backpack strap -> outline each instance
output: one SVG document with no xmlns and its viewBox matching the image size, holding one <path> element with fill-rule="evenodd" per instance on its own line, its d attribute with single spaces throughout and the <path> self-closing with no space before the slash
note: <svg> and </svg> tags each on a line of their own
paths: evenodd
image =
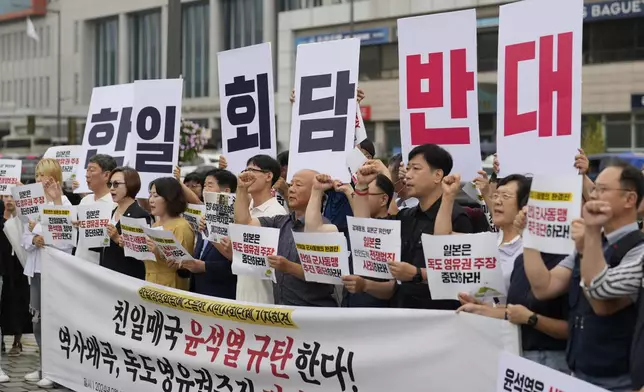
<svg viewBox="0 0 644 392">
<path fill-rule="evenodd" d="M 614 267 L 618 265 L 626 254 L 632 249 L 644 242 L 644 233 L 639 230 L 628 233 L 614 244 L 610 246 L 610 258 L 606 261 L 609 267 Z"/>
</svg>

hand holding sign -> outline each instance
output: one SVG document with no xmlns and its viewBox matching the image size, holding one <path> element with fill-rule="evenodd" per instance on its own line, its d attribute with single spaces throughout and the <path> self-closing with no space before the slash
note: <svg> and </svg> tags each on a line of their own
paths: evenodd
<svg viewBox="0 0 644 392">
<path fill-rule="evenodd" d="M 38 248 L 43 248 L 45 245 L 44 239 L 42 236 L 38 235 L 35 235 L 32 240 L 32 244 L 36 246 Z"/>
<path fill-rule="evenodd" d="M 476 187 L 481 193 L 484 196 L 489 196 L 490 186 L 489 187 L 490 184 L 488 176 L 486 172 L 482 170 L 478 172 L 479 176 L 474 179 L 474 183 Z"/>
<path fill-rule="evenodd" d="M 520 233 L 522 233 L 526 226 L 527 221 L 526 216 L 528 211 L 528 207 L 524 207 L 519 211 L 514 220 L 513 225 Z"/>
<path fill-rule="evenodd" d="M 573 220 L 571 224 L 571 237 L 575 243 L 575 247 L 578 252 L 582 254 L 584 246 L 585 224 L 584 219 L 579 218 Z"/>
<path fill-rule="evenodd" d="M 609 220 L 612 218 L 613 214 L 612 208 L 608 202 L 596 200 L 586 202 L 584 206 L 582 215 L 586 226 L 598 229 L 602 226 Z"/>
<path fill-rule="evenodd" d="M 343 276 L 342 281 L 344 285 L 348 292 L 353 294 L 360 293 L 364 292 L 366 287 L 366 280 L 362 277 L 354 275 L 347 276 Z"/>
<path fill-rule="evenodd" d="M 522 325 L 527 324 L 528 320 L 533 313 L 533 312 L 528 309 L 522 305 L 508 305 L 507 307 L 506 314 L 508 321 L 516 325 Z"/>
<path fill-rule="evenodd" d="M 189 261 L 184 261 L 182 264 L 182 268 L 183 268 L 191 272 L 196 274 L 205 273 L 206 269 L 205 262 L 200 260 L 191 260 Z"/>
<path fill-rule="evenodd" d="M 417 273 L 417 269 L 414 265 L 404 262 L 397 262 L 388 262 L 389 268 L 394 278 L 402 282 L 408 281 L 412 281 L 412 280 Z"/>
<path fill-rule="evenodd" d="M 154 253 L 155 255 L 158 254 L 160 254 L 162 258 L 163 256 L 163 254 L 157 252 L 157 247 L 155 242 L 153 241 L 148 237 L 147 239 L 146 237 L 146 242 L 148 249 L 148 251 Z"/>
<path fill-rule="evenodd" d="M 115 226 L 111 224 L 110 223 L 107 227 L 108 233 L 109 236 L 112 241 L 118 244 L 119 242 L 120 236 Z"/>
<path fill-rule="evenodd" d="M 256 180 L 256 178 L 252 173 L 248 172 L 243 172 L 245 173 L 240 174 L 238 178 L 237 190 L 238 189 L 247 190 Z"/>
<path fill-rule="evenodd" d="M 360 103 L 365 98 L 365 94 L 363 89 L 359 88 L 357 88 L 357 102 Z"/>
<path fill-rule="evenodd" d="M 442 184 L 442 188 L 444 196 L 452 199 L 456 197 L 461 190 L 460 186 L 461 178 L 459 174 L 451 174 L 443 178 Z"/>
<path fill-rule="evenodd" d="M 292 262 L 286 259 L 285 257 L 276 255 L 269 255 L 267 257 L 270 267 L 274 268 L 274 269 L 283 273 L 289 273 L 289 268 Z"/>
<path fill-rule="evenodd" d="M 328 190 L 334 188 L 334 182 L 332 178 L 328 175 L 324 174 L 319 174 L 315 176 L 313 185 L 313 189 L 316 190 L 321 191 L 323 192 Z"/>
<path fill-rule="evenodd" d="M 589 161 L 583 150 L 584 149 L 579 148 L 577 153 L 579 154 L 575 155 L 575 160 L 574 167 L 578 169 L 579 170 L 579 174 L 584 175 L 586 175 L 588 171 L 589 167 Z"/>
</svg>

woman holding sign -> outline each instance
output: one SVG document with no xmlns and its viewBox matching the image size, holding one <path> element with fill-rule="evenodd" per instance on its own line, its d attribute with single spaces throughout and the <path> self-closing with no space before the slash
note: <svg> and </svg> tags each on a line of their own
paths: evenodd
<svg viewBox="0 0 644 392">
<path fill-rule="evenodd" d="M 141 184 L 140 177 L 137 171 L 129 167 L 118 167 L 111 172 L 108 179 L 108 185 L 113 202 L 117 204 L 117 208 L 112 213 L 112 217 L 107 229 L 111 240 L 109 247 L 105 248 L 100 257 L 100 265 L 104 267 L 138 279 L 145 280 L 146 274 L 145 266 L 143 262 L 132 257 L 126 257 L 122 245 L 120 218 L 123 216 L 133 218 L 143 218 L 147 221 L 148 225 L 152 223 L 152 218 L 149 213 L 140 206 L 135 199 L 140 190 Z"/>
<path fill-rule="evenodd" d="M 30 278 L 30 306 L 34 316 L 33 321 L 34 333 L 38 346 L 41 347 L 41 322 L 40 318 L 41 304 L 41 250 L 45 245 L 42 224 L 31 220 L 25 229 L 22 240 L 22 245 L 27 253 L 27 260 L 23 273 Z M 62 170 L 57 160 L 50 158 L 44 158 L 36 165 L 36 183 L 42 183 L 45 193 L 46 205 L 72 205 L 63 194 L 62 187 Z M 39 387 L 50 388 L 54 385 L 51 380 L 41 377 L 41 370 L 25 375 L 25 381 L 36 382 Z M 72 254 L 73 246 L 57 248 Z"/>
<path fill-rule="evenodd" d="M 194 254 L 195 235 L 190 225 L 182 216 L 187 204 L 181 184 L 176 179 L 168 177 L 157 179 L 151 183 L 149 203 L 152 215 L 158 218 L 152 227 L 157 227 L 171 232 L 177 240 L 189 254 Z M 189 273 L 173 263 L 167 263 L 152 241 L 148 240 L 148 245 L 157 257 L 156 261 L 145 261 L 146 275 L 147 281 L 170 287 L 189 290 Z"/>
</svg>

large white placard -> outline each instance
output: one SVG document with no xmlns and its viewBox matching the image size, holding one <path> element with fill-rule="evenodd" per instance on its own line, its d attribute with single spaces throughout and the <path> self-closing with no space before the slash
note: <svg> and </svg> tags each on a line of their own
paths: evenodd
<svg viewBox="0 0 644 392">
<path fill-rule="evenodd" d="M 85 180 L 87 166 L 90 158 L 97 154 L 105 154 L 114 157 L 119 167 L 127 163 L 130 148 L 128 140 L 132 129 L 132 111 L 134 96 L 134 83 L 120 85 L 97 87 L 93 89 L 84 132 L 80 162 L 76 169 L 76 179 L 79 179 L 79 187 L 73 193 L 91 193 Z"/>
<path fill-rule="evenodd" d="M 83 154 L 83 146 L 75 145 L 71 145 L 69 146 L 53 146 L 48 148 L 43 157 L 44 158 L 52 158 L 57 160 L 61 167 L 63 176 L 63 181 L 75 180 L 81 157 Z"/>
<path fill-rule="evenodd" d="M 411 149 L 416 146 L 429 143 L 441 145 L 453 156 L 454 165 L 453 172 L 460 173 L 465 182 L 474 179 L 481 168 L 478 116 L 477 75 L 477 38 L 476 9 L 398 19 L 400 85 L 400 116 L 402 153 L 405 163 Z M 419 37 L 432 37 L 420 40 Z"/>
<path fill-rule="evenodd" d="M 428 285 L 433 299 L 457 299 L 458 293 L 467 292 L 478 298 L 503 297 L 507 295 L 497 243 L 497 233 L 486 232 L 474 234 L 442 235 L 435 236 L 426 234 L 422 234 L 422 243 L 426 264 Z"/>
<path fill-rule="evenodd" d="M 153 180 L 163 177 L 172 177 L 174 168 L 178 165 L 180 134 L 180 124 L 182 105 L 183 79 L 166 79 L 164 80 L 153 80 L 135 81 L 134 88 L 132 127 L 132 138 L 130 152 L 132 161 L 131 165 L 138 172 L 141 179 L 141 189 L 137 197 L 142 198 L 149 198 L 149 185 Z"/>
<path fill-rule="evenodd" d="M 345 165 L 347 152 L 354 147 L 358 69 L 360 46 L 360 40 L 355 38 L 320 43 L 304 44 L 297 46 L 295 81 L 295 101 L 292 107 L 292 117 L 288 176 L 287 182 L 291 182 L 294 174 L 303 169 L 311 169 L 326 174 L 345 183 L 351 180 Z"/>
<path fill-rule="evenodd" d="M 63 206 L 53 205 L 42 206 L 40 221 L 44 230 L 42 234 L 45 244 L 52 245 L 57 247 L 76 246 L 77 242 L 77 231 L 71 222 L 76 219 L 76 207 L 68 205 Z"/>
<path fill-rule="evenodd" d="M 147 237 L 144 231 L 144 229 L 148 227 L 147 221 L 143 218 L 130 218 L 122 216 L 120 219 L 121 237 L 123 243 L 124 255 L 127 257 L 132 257 L 138 260 L 156 260 L 156 256 L 149 249 L 147 245 Z"/>
<path fill-rule="evenodd" d="M 199 295 L 146 282 L 88 263 L 82 263 L 75 257 L 53 249 L 45 249 L 42 277 L 43 292 L 47 292 L 47 300 L 43 302 L 43 376 L 74 390 L 158 392 L 162 390 L 195 392 L 210 390 L 241 392 L 260 391 L 309 391 L 326 392 L 353 391 L 495 391 L 499 357 L 504 350 L 518 354 L 518 329 L 505 321 L 473 315 L 431 310 L 315 308 L 255 305 Z M 463 363 L 477 364 L 468 367 L 467 377 L 463 377 Z"/>
<path fill-rule="evenodd" d="M 350 275 L 348 259 L 349 253 L 346 238 L 343 234 L 338 232 L 332 233 L 300 233 L 293 232 L 294 241 L 295 241 L 301 265 L 303 269 L 306 282 L 314 282 L 338 285 L 342 284 L 341 276 Z"/>
<path fill-rule="evenodd" d="M 110 245 L 110 240 L 107 229 L 115 205 L 111 203 L 106 203 L 102 202 L 89 205 L 77 205 L 79 238 L 79 248 L 84 249 L 106 247 Z"/>
<path fill-rule="evenodd" d="M 508 352 L 503 352 L 500 356 L 498 371 L 496 392 L 532 391 L 557 392 L 571 391 L 596 392 L 608 392 L 606 390 L 538 363 Z"/>
<path fill-rule="evenodd" d="M 40 207 L 45 204 L 46 201 L 43 187 L 41 183 L 34 183 L 28 185 L 18 186 L 11 188 L 11 193 L 16 205 L 18 217 L 19 215 L 23 221 L 30 220 L 34 221 L 38 219 L 40 214 Z"/>
<path fill-rule="evenodd" d="M 347 220 L 352 254 L 353 273 L 357 275 L 383 279 L 393 279 L 387 261 L 400 261 L 401 243 L 401 232 L 399 220 L 384 220 L 376 219 L 358 218 L 347 216 Z"/>
<path fill-rule="evenodd" d="M 258 227 L 235 224 L 230 224 L 229 229 L 230 238 L 232 245 L 233 253 L 232 272 L 237 275 L 249 275 L 261 279 L 270 279 L 274 280 L 274 270 L 268 263 L 267 256 L 273 255 L 277 255 L 279 236 L 280 230 L 275 228 Z"/>
<path fill-rule="evenodd" d="M 205 220 L 209 236 L 207 236 L 210 241 L 220 242 L 225 237 L 229 237 L 228 229 L 229 225 L 234 222 L 234 205 L 236 197 L 233 193 L 224 193 L 204 192 L 205 214 Z"/>
<path fill-rule="evenodd" d="M 582 40 L 583 0 L 526 0 L 500 6 L 497 105 L 497 150 L 501 166 L 501 176 L 513 173 L 530 174 L 575 174 L 574 157 L 580 145 L 581 129 Z"/>
<path fill-rule="evenodd" d="M 19 184 L 21 177 L 22 161 L 18 160 L 4 159 L 0 159 L 0 195 L 11 195 L 11 189 L 15 187 L 18 182 Z"/>
<path fill-rule="evenodd" d="M 222 148 L 228 164 L 227 169 L 236 174 L 240 173 L 246 166 L 248 159 L 259 154 L 276 156 L 275 118 L 274 101 L 273 66 L 270 42 L 257 45 L 250 46 L 218 53 L 219 91 L 221 115 Z"/>
<path fill-rule="evenodd" d="M 144 227 L 143 230 L 146 235 L 154 242 L 159 252 L 164 256 L 165 260 L 175 262 L 190 261 L 194 260 L 190 253 L 187 251 L 175 237 L 171 231 L 162 230 L 158 230 L 154 228 L 150 228 Z"/>
<path fill-rule="evenodd" d="M 538 250 L 545 253 L 563 254 L 568 255 L 574 251 L 574 242 L 571 237 L 570 226 L 573 220 L 581 216 L 583 176 L 576 174 L 571 175 L 538 175 L 533 178 L 528 203 L 527 224 L 523 234 L 523 243 L 524 247 Z"/>
</svg>

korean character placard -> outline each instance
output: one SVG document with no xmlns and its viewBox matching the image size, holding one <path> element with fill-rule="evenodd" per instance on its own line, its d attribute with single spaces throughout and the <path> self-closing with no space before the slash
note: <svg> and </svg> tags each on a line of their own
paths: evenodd
<svg viewBox="0 0 644 392">
<path fill-rule="evenodd" d="M 320 43 L 304 44 L 297 46 L 295 81 L 295 102 L 292 109 L 292 119 L 290 143 L 289 168 L 287 182 L 291 181 L 294 174 L 303 169 L 310 169 L 326 173 L 346 184 L 351 180 L 345 165 L 347 152 L 354 148 L 354 142 L 356 111 L 356 94 L 360 45 L 360 39 L 354 38 Z"/>
<path fill-rule="evenodd" d="M 399 19 L 398 24 L 400 81 L 399 80 L 402 154 L 406 162 L 409 151 L 416 146 L 428 143 L 437 144 L 448 150 L 454 158 L 454 172 L 461 173 L 464 181 L 475 179 L 477 171 L 481 170 L 478 115 L 477 76 L 476 10 L 472 9 L 461 11 Z M 441 37 L 436 39 L 418 39 L 418 37 Z"/>
<path fill-rule="evenodd" d="M 195 233 L 199 233 L 199 223 L 201 218 L 205 216 L 205 205 L 201 204 L 191 204 L 189 203 L 186 209 L 183 214 L 183 216 L 188 222 Z"/>
<path fill-rule="evenodd" d="M 251 46 L 218 53 L 218 64 L 221 111 L 222 143 L 223 151 L 228 163 L 228 170 L 238 174 L 244 169 L 249 158 L 261 154 L 276 156 L 274 95 L 271 43 L 265 43 Z"/>
<path fill-rule="evenodd" d="M 117 166 L 121 166 L 130 162 L 130 133 L 132 129 L 132 115 L 134 95 L 134 83 L 109 86 L 97 87 L 93 89 L 85 128 L 79 164 L 76 168 L 76 178 L 84 179 L 90 158 L 97 154 L 104 154 L 112 156 L 117 161 Z M 79 187 L 73 193 L 91 193 L 85 181 L 79 181 Z M 144 185 L 140 190 L 144 191 Z"/>
<path fill-rule="evenodd" d="M 584 0 L 571 0 L 563 2 L 556 0 L 528 0 L 500 6 L 497 103 L 497 153 L 502 164 L 500 176 L 516 173 L 548 174 L 555 173 L 566 175 L 578 174 L 571 162 L 581 142 L 582 42 Z M 556 16 L 548 11 L 556 6 Z"/>
<path fill-rule="evenodd" d="M 46 245 L 52 245 L 58 247 L 63 247 L 76 246 L 77 242 L 77 231 L 72 224 L 72 220 L 76 218 L 76 206 L 66 206 L 48 205 L 42 207 L 40 221 L 43 227 L 43 238 Z"/>
<path fill-rule="evenodd" d="M 232 272 L 237 275 L 246 275 L 253 276 L 260 279 L 269 279 L 274 280 L 274 269 L 269 266 L 267 256 L 277 255 L 278 242 L 279 238 L 279 229 L 263 227 L 258 227 L 234 224 L 230 224 L 229 228 L 230 240 L 232 244 L 233 252 Z"/>
<path fill-rule="evenodd" d="M 533 178 L 527 207 L 526 226 L 523 236 L 524 247 L 538 250 L 545 253 L 564 254 L 571 254 L 574 250 L 574 242 L 571 237 L 570 226 L 573 220 L 580 217 L 582 201 L 582 189 L 583 177 L 577 174 L 569 175 L 551 175 L 537 175 Z"/>
<path fill-rule="evenodd" d="M 83 155 L 83 147 L 79 145 L 71 145 L 69 146 L 53 146 L 47 149 L 43 157 L 44 158 L 52 158 L 57 160 L 61 167 L 63 176 L 63 181 L 75 180 L 77 169 L 80 163 L 81 156 Z"/>
<path fill-rule="evenodd" d="M 96 203 L 91 205 L 81 205 L 77 206 L 78 218 L 79 242 L 79 247 L 88 248 L 97 248 L 109 246 L 110 240 L 107 229 L 111 217 L 112 211 L 115 205 L 111 203 Z"/>
<path fill-rule="evenodd" d="M 596 392 L 606 392 L 606 390 L 588 383 L 579 379 L 542 365 L 538 363 L 513 354 L 506 351 L 502 351 L 499 357 L 499 361 L 496 392 L 513 392 L 517 391 L 526 392 L 556 392 L 573 391 Z"/>
<path fill-rule="evenodd" d="M 234 206 L 236 195 L 229 193 L 224 193 L 204 192 L 205 214 L 205 220 L 207 228 L 209 240 L 218 242 L 225 237 L 229 237 L 228 226 L 234 222 Z"/>
<path fill-rule="evenodd" d="M 306 282 L 314 282 L 338 285 L 342 285 L 341 276 L 350 274 L 348 259 L 349 251 L 348 253 L 346 238 L 342 233 L 299 233 L 293 232 L 293 235 L 301 264 L 304 272 Z"/>
<path fill-rule="evenodd" d="M 22 161 L 18 160 L 4 159 L 0 159 L 0 195 L 11 195 L 11 189 L 17 185 L 20 181 L 21 177 Z"/>
<path fill-rule="evenodd" d="M 179 154 L 180 126 L 183 79 L 166 79 L 164 80 L 153 80 L 135 81 L 134 86 L 134 98 L 132 124 L 133 134 L 129 152 L 133 160 L 132 165 L 139 173 L 141 180 L 141 189 L 137 197 L 144 198 L 149 196 L 149 185 L 153 180 L 163 177 L 171 177 L 174 167 L 178 164 Z"/>
<path fill-rule="evenodd" d="M 363 218 L 347 217 L 351 246 L 353 269 L 355 275 L 384 279 L 393 279 L 387 263 L 390 261 L 400 261 L 401 241 L 400 221 L 396 220 L 384 220 Z"/>
<path fill-rule="evenodd" d="M 166 261 L 178 262 L 194 260 L 192 256 L 178 241 L 174 236 L 171 231 L 161 230 L 156 230 L 158 229 L 144 227 L 143 230 L 146 235 L 155 243 L 158 250 L 164 257 Z"/>
<path fill-rule="evenodd" d="M 504 297 L 508 294 L 503 277 L 497 244 L 497 234 L 489 232 L 484 233 L 434 236 L 426 234 L 422 235 L 422 244 L 426 262 L 428 284 L 433 299 L 457 299 L 458 292 L 468 292 L 481 299 L 489 297 Z"/>
<path fill-rule="evenodd" d="M 11 194 L 15 202 L 19 217 L 25 222 L 29 220 L 35 221 L 35 220 L 39 219 L 40 209 L 46 202 L 45 195 L 42 183 L 35 183 L 27 185 L 11 187 Z"/>
<path fill-rule="evenodd" d="M 148 249 L 147 242 L 147 237 L 144 231 L 144 229 L 148 227 L 147 221 L 143 218 L 138 218 L 120 217 L 120 223 L 122 232 L 121 236 L 123 244 L 124 253 L 126 257 L 132 257 L 138 260 L 144 261 L 147 260 L 156 260 L 156 256 Z"/>
</svg>

